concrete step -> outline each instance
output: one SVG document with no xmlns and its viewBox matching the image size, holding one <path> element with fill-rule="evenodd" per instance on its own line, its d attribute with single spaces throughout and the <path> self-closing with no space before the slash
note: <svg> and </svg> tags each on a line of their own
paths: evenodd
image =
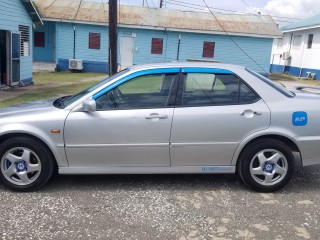
<svg viewBox="0 0 320 240">
<path fill-rule="evenodd" d="M 47 62 L 33 62 L 33 72 L 39 72 L 43 71 L 54 72 L 56 71 L 56 65 L 55 63 Z"/>
</svg>

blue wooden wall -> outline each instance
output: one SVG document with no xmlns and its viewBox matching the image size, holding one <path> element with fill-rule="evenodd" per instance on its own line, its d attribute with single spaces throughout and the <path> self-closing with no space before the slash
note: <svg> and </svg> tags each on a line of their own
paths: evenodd
<svg viewBox="0 0 320 240">
<path fill-rule="evenodd" d="M 247 66 L 261 73 L 269 72 L 271 51 L 273 38 L 264 38 L 241 36 L 232 36 L 232 38 L 252 59 L 249 58 L 228 36 L 212 34 L 176 32 L 159 30 L 138 29 L 132 28 L 119 28 L 118 51 L 121 36 L 133 36 L 134 40 L 134 64 L 175 61 L 177 60 L 178 39 L 180 34 L 181 40 L 179 61 L 185 61 L 190 58 L 213 60 L 225 63 L 237 64 Z M 108 30 L 107 26 L 58 22 L 56 23 L 57 53 L 57 57 L 56 61 L 60 70 L 68 70 L 68 60 L 73 58 L 73 32 L 75 26 L 76 32 L 76 39 L 75 58 L 84 60 L 85 71 L 107 72 L 108 54 Z M 101 33 L 101 50 L 89 49 L 89 32 Z M 211 41 L 215 42 L 215 47 L 214 58 L 203 58 L 203 41 Z M 151 54 L 151 42 L 153 38 L 163 38 L 163 54 Z M 35 60 L 38 56 L 35 53 Z"/>
<path fill-rule="evenodd" d="M 33 59 L 34 61 L 38 61 L 55 62 L 53 51 L 53 43 L 55 36 L 56 28 L 55 30 L 56 25 L 55 22 L 45 22 L 47 23 L 41 26 L 37 26 L 34 30 L 34 32 L 44 32 L 45 34 L 45 46 L 43 47 L 33 47 Z"/>
<path fill-rule="evenodd" d="M 30 34 L 30 56 L 21 56 L 21 60 L 20 75 L 21 80 L 25 82 L 32 81 L 32 49 L 33 43 L 32 45 L 33 40 L 32 31 L 32 21 L 29 14 L 26 10 L 21 0 L 0 0 L 0 30 L 13 31 L 19 32 L 19 25 L 29 26 Z"/>
</svg>

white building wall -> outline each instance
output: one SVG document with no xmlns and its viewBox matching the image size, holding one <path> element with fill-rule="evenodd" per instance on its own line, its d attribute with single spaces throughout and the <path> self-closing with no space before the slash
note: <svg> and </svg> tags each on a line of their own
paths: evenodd
<svg viewBox="0 0 320 240">
<path fill-rule="evenodd" d="M 320 28 L 316 28 L 312 29 L 309 29 L 297 31 L 284 32 L 284 37 L 281 39 L 274 39 L 273 44 L 271 57 L 270 64 L 274 65 L 285 66 L 289 66 L 293 68 L 305 69 L 309 69 L 320 70 Z M 308 38 L 309 34 L 313 34 L 313 38 L 312 47 L 308 49 Z M 283 52 L 290 52 L 291 59 L 287 61 L 283 59 Z M 295 40 L 299 34 L 301 37 L 301 41 L 299 45 L 296 44 Z M 282 40 L 283 44 L 280 44 Z"/>
</svg>

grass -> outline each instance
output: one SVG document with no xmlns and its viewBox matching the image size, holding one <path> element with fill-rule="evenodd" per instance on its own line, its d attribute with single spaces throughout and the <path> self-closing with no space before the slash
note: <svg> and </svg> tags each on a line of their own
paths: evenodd
<svg viewBox="0 0 320 240">
<path fill-rule="evenodd" d="M 275 73 L 269 75 L 270 79 L 280 81 L 289 81 L 301 83 L 306 84 L 318 86 L 320 85 L 320 81 L 318 80 L 313 80 L 302 78 L 298 78 L 290 75 L 284 74 L 273 74 Z"/>
<path fill-rule="evenodd" d="M 66 95 L 74 94 L 88 88 L 99 81 L 93 79 L 96 77 L 100 77 L 104 74 L 90 73 L 73 73 L 67 72 L 51 73 L 43 72 L 41 73 L 37 73 L 33 75 L 33 80 L 35 84 L 35 87 L 28 87 L 27 92 L 16 96 L 7 99 L 0 102 L 0 108 L 18 104 L 26 102 L 33 101 Z"/>
<path fill-rule="evenodd" d="M 33 76 L 33 80 L 35 84 L 35 85 L 39 85 L 55 83 L 76 83 L 77 81 L 89 78 L 99 77 L 104 75 L 106 74 L 96 73 L 81 73 L 61 72 L 52 73 L 50 72 L 41 72 L 39 73 L 34 73 Z"/>
</svg>

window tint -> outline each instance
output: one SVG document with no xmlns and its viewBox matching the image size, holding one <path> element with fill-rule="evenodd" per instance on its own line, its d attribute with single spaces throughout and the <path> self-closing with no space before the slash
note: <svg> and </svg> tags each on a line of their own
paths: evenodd
<svg viewBox="0 0 320 240">
<path fill-rule="evenodd" d="M 129 81 L 122 84 L 110 91 L 99 97 L 96 101 L 97 106 L 97 110 L 120 109 L 127 109 L 150 108 L 159 108 L 166 107 L 168 101 L 170 89 L 176 75 L 172 74 L 158 74 L 156 75 L 147 75 L 135 78 Z"/>
<path fill-rule="evenodd" d="M 229 105 L 250 103 L 255 102 L 258 98 L 254 92 L 249 88 L 237 77 L 233 75 L 214 74 L 208 73 L 189 73 L 184 76 L 184 86 L 182 98 L 182 106 L 197 106 L 220 105 Z"/>
</svg>

